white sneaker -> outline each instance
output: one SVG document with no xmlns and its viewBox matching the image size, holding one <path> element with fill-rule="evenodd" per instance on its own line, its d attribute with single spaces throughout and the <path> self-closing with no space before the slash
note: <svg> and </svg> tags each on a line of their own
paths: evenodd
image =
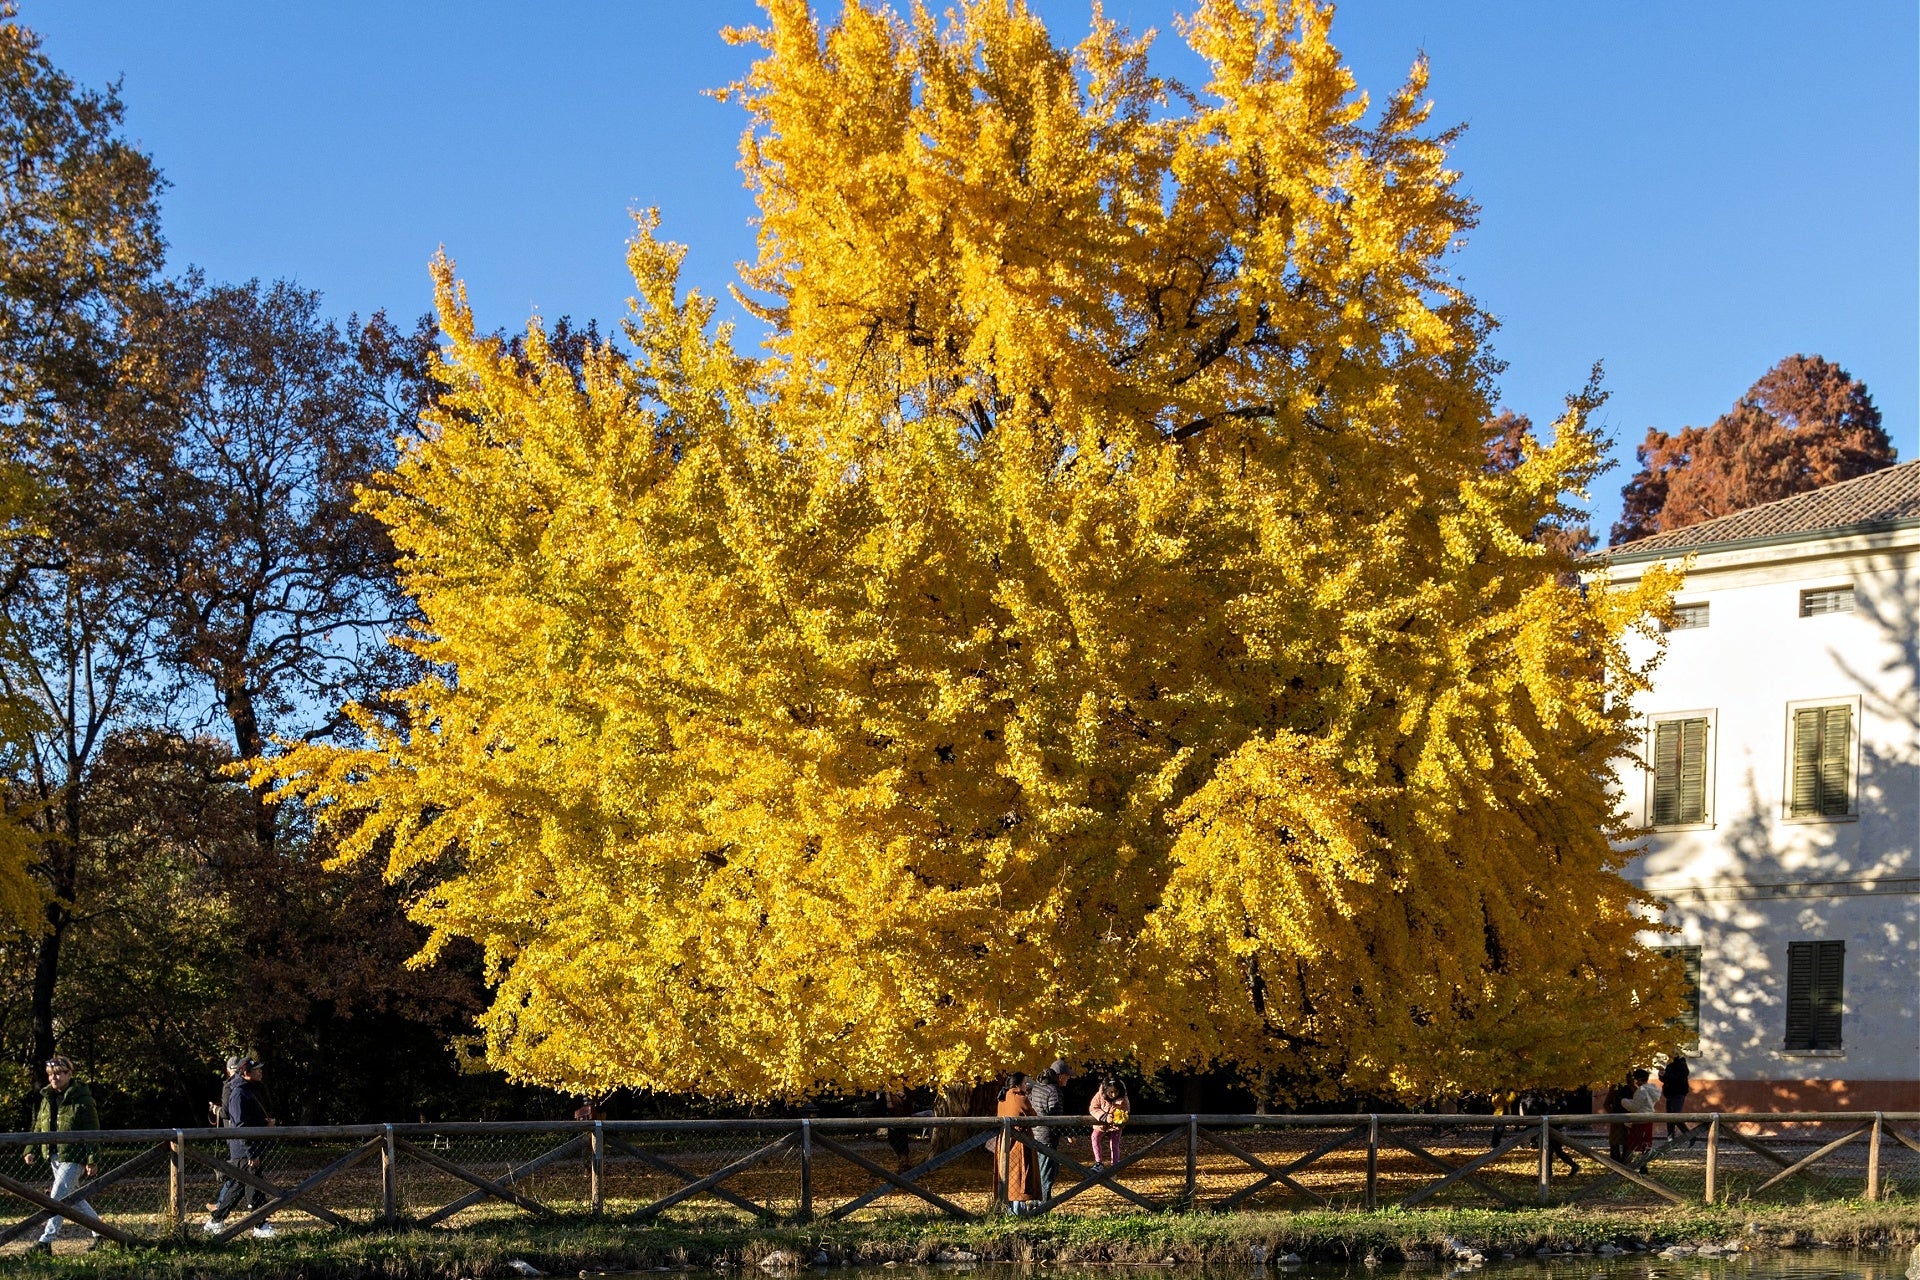
<svg viewBox="0 0 1920 1280">
<path fill-rule="evenodd" d="M 217 1234 L 223 1230 L 225 1225 L 223 1222 L 217 1221 L 210 1217 L 202 1224 L 205 1233 L 211 1235 Z"/>
<path fill-rule="evenodd" d="M 253 1228 L 251 1234 L 257 1238 L 270 1238 L 278 1235 L 277 1230 L 270 1221 L 264 1222 Z"/>
</svg>

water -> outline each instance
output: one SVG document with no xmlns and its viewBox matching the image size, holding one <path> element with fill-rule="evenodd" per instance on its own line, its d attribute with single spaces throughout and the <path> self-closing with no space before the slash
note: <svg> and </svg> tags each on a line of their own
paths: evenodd
<svg viewBox="0 0 1920 1280">
<path fill-rule="evenodd" d="M 1086 1267 L 1067 1264 L 1030 1268 L 1007 1266 L 849 1268 L 851 1280 L 1046 1280 L 1240 1280 L 1329 1280 L 1333 1277 L 1386 1280 L 1481 1276 L 1491 1280 L 1825 1280 L 1837 1276 L 1856 1280 L 1907 1280 L 1908 1250 L 1853 1251 L 1838 1249 L 1803 1249 L 1714 1258 L 1669 1259 L 1647 1254 L 1605 1258 L 1596 1256 L 1559 1256 L 1551 1258 L 1489 1259 L 1485 1265 L 1468 1269 L 1447 1262 L 1384 1264 L 1373 1270 L 1358 1264 L 1277 1266 L 1268 1270 L 1145 1266 Z"/>
</svg>

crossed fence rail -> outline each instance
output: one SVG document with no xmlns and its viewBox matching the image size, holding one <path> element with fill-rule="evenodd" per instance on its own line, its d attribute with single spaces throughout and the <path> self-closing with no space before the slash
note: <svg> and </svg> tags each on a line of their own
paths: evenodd
<svg viewBox="0 0 1920 1280">
<path fill-rule="evenodd" d="M 1424 1204 L 1703 1203 L 1920 1196 L 1920 1113 L 1827 1112 L 1598 1116 L 1318 1115 L 1306 1116 L 1166 1115 L 1133 1117 L 1112 1165 L 1096 1165 L 1085 1151 L 1086 1117 L 1047 1117 L 1047 1141 L 1025 1121 L 984 1117 L 408 1124 L 0 1135 L 0 1193 L 27 1206 L 27 1214 L 0 1229 L 0 1246 L 32 1237 L 53 1214 L 117 1242 L 140 1244 L 199 1231 L 223 1244 L 272 1219 L 284 1228 L 352 1230 L 402 1226 L 453 1230 L 506 1216 L 705 1222 L 840 1220 L 900 1206 L 966 1220 L 1003 1210 L 994 1190 L 1016 1152 L 1029 1151 L 1053 1161 L 1051 1192 L 1035 1210 L 1070 1212 L 1412 1207 Z M 44 1166 L 23 1163 L 26 1149 L 56 1141 L 94 1146 L 96 1175 L 58 1200 L 44 1190 Z M 223 1179 L 237 1180 L 260 1200 L 209 1228 L 200 1205 Z M 1662 1139 L 1623 1158 L 1610 1151 L 1608 1129 L 1625 1121 L 1650 1126 Z M 227 1156 L 233 1138 L 265 1143 L 258 1168 Z"/>
</svg>

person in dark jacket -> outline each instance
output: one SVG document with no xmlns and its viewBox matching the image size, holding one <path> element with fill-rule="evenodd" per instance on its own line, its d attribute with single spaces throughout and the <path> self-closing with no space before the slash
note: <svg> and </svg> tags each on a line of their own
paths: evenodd
<svg viewBox="0 0 1920 1280">
<path fill-rule="evenodd" d="M 1057 1116 L 1063 1114 L 1063 1089 L 1074 1073 L 1065 1058 L 1056 1058 L 1037 1080 L 1029 1085 L 1029 1100 L 1035 1114 L 1041 1116 Z M 1045 1153 L 1035 1152 L 1040 1202 L 1050 1201 L 1055 1171 L 1055 1158 Z M 1032 1130 L 1036 1141 L 1052 1146 L 1057 1131 L 1063 1142 L 1067 1132 L 1042 1125 Z"/>
<path fill-rule="evenodd" d="M 903 1082 L 896 1082 L 893 1086 L 881 1092 L 881 1112 L 891 1120 L 887 1128 L 888 1143 L 894 1154 L 897 1172 L 906 1173 L 911 1167 L 911 1124 L 914 1114 L 911 1092 Z"/>
<path fill-rule="evenodd" d="M 258 1128 L 273 1124 L 264 1103 L 263 1064 L 250 1058 L 234 1057 L 227 1059 L 229 1075 L 224 1091 L 221 1111 L 223 1127 Z M 219 1234 L 230 1211 L 244 1199 L 243 1216 L 256 1210 L 266 1199 L 266 1192 L 230 1177 L 223 1180 L 213 1209 L 204 1226 L 208 1234 Z M 228 1160 L 259 1177 L 269 1144 L 262 1138 L 228 1139 Z M 255 1225 L 252 1235 L 265 1238 L 278 1234 L 269 1219 Z"/>
<path fill-rule="evenodd" d="M 98 1115 L 87 1084 L 73 1079 L 73 1066 L 68 1058 L 56 1055 L 45 1064 L 48 1086 L 41 1091 L 35 1126 L 37 1132 L 52 1133 L 98 1131 Z M 30 1166 L 38 1157 L 49 1161 L 54 1178 L 48 1195 L 55 1199 L 65 1199 L 85 1179 L 91 1180 L 96 1174 L 95 1149 L 88 1143 L 60 1142 L 52 1146 L 28 1147 L 23 1158 Z M 58 1215 L 50 1217 L 28 1252 L 49 1253 L 65 1222 Z M 89 1202 L 79 1201 L 77 1207 L 91 1215 L 95 1213 Z M 97 1247 L 101 1238 L 95 1233 L 88 1249 Z"/>
<path fill-rule="evenodd" d="M 1664 1109 L 1669 1113 L 1677 1114 L 1683 1112 L 1690 1089 L 1689 1069 L 1687 1061 L 1682 1055 L 1676 1052 L 1660 1070 L 1659 1077 L 1663 1095 Z M 1689 1126 L 1681 1122 L 1669 1121 L 1667 1127 L 1668 1136 L 1672 1138 L 1680 1134 L 1691 1134 Z"/>
</svg>

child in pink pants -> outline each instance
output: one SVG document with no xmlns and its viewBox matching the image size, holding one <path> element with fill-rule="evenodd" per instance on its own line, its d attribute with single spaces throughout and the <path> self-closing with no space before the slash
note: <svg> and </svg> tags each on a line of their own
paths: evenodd
<svg viewBox="0 0 1920 1280">
<path fill-rule="evenodd" d="M 1117 1162 L 1120 1152 L 1122 1127 L 1129 1116 L 1130 1104 L 1124 1085 L 1116 1078 L 1109 1076 L 1103 1080 L 1090 1105 L 1089 1114 L 1094 1121 L 1091 1137 L 1095 1169 L 1103 1169 Z"/>
</svg>

